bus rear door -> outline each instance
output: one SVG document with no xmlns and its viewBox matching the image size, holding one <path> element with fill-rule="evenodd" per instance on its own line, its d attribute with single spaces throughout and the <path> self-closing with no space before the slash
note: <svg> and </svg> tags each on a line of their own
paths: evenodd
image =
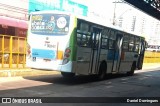
<svg viewBox="0 0 160 106">
<path fill-rule="evenodd" d="M 117 34 L 116 37 L 114 51 L 114 57 L 113 64 L 113 68 L 112 72 L 118 72 L 120 63 L 120 59 L 122 50 L 122 35 L 121 34 Z"/>
</svg>

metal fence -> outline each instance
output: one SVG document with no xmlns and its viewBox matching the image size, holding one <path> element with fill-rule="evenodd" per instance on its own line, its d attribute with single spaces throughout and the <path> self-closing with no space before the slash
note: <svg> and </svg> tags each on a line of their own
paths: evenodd
<svg viewBox="0 0 160 106">
<path fill-rule="evenodd" d="M 160 63 L 160 52 L 156 52 L 155 50 L 155 52 L 151 51 L 145 51 L 144 62 L 145 63 Z"/>
<path fill-rule="evenodd" d="M 26 63 L 26 38 L 22 37 L 15 36 L 5 35 L 0 35 L 0 67 L 3 68 L 24 68 Z"/>
</svg>

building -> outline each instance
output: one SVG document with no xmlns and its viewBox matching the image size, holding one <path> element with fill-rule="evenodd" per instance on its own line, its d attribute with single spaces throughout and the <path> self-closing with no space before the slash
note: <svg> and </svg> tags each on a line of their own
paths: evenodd
<svg viewBox="0 0 160 106">
<path fill-rule="evenodd" d="M 3 68 L 10 67 L 8 68 L 17 67 L 25 67 L 25 59 L 26 51 L 25 53 L 26 45 L 26 40 L 28 25 L 28 0 L 0 0 L 0 67 Z"/>
<path fill-rule="evenodd" d="M 28 0 L 14 0 L 14 3 L 13 0 L 6 0 L 2 1 L 2 0 L 0 2 L 0 21 L 1 19 L 0 24 L 0 34 L 5 35 L 10 35 L 15 36 L 26 37 L 28 25 L 27 18 L 28 20 Z"/>
</svg>

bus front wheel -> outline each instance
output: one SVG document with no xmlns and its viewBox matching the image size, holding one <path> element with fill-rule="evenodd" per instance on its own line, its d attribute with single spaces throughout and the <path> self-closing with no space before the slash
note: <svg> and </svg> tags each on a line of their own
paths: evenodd
<svg viewBox="0 0 160 106">
<path fill-rule="evenodd" d="M 61 75 L 65 78 L 71 78 L 75 76 L 75 73 L 63 72 L 61 72 Z"/>
</svg>

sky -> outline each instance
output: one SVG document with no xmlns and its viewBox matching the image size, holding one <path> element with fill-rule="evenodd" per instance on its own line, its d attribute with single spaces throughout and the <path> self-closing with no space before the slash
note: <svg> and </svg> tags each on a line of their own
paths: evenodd
<svg viewBox="0 0 160 106">
<path fill-rule="evenodd" d="M 137 8 L 127 3 L 116 3 L 116 7 L 114 2 L 117 1 L 121 2 L 123 0 L 81 0 L 82 1 L 86 1 L 88 6 L 90 10 L 88 11 L 93 11 L 99 14 L 105 18 L 99 18 L 101 20 L 105 20 L 102 22 L 108 24 L 106 25 L 113 23 L 113 21 L 114 13 L 115 13 L 116 21 L 118 21 L 118 18 L 122 16 L 124 20 L 123 23 L 125 24 L 123 28 L 125 30 L 129 30 L 132 23 L 131 23 L 134 15 L 135 16 L 136 16 L 136 26 L 134 33 L 139 34 L 139 33 L 143 36 L 148 37 L 146 38 L 151 38 L 155 36 L 155 38 L 159 36 L 160 39 L 160 35 L 158 33 L 156 36 L 154 31 L 157 29 L 154 29 L 156 25 L 159 21 L 156 19 L 143 12 Z M 144 18 L 145 22 L 144 30 L 142 33 L 142 22 Z M 75 0 L 75 1 L 79 1 L 80 0 Z M 160 33 L 160 28 L 159 31 Z M 94 20 L 97 20 L 98 18 L 97 19 Z M 115 11 L 114 10 L 115 8 Z"/>
<path fill-rule="evenodd" d="M 88 6 L 89 10 L 88 13 L 90 14 L 91 12 L 92 16 L 90 15 L 88 16 L 93 18 L 95 15 L 95 19 L 96 21 L 98 17 L 96 16 L 102 17 L 100 18 L 99 19 L 99 20 L 103 20 L 103 22 L 105 21 L 107 23 L 111 23 L 113 20 L 114 14 L 116 18 L 120 18 L 118 17 L 125 15 L 127 16 L 127 14 L 131 13 L 130 9 L 132 8 L 134 8 L 125 3 L 120 0 L 72 0 L 72 1 L 80 3 L 82 3 Z M 116 2 L 114 1 L 119 2 L 121 3 L 116 3 L 116 6 L 115 3 L 113 2 Z M 132 11 L 132 15 L 133 13 L 135 11 Z"/>
<path fill-rule="evenodd" d="M 152 30 L 150 31 L 151 28 L 150 27 L 154 20 L 155 22 L 153 23 L 157 23 L 157 20 L 155 20 L 149 16 L 142 12 L 141 12 L 133 7 L 134 6 L 131 6 L 126 3 L 113 3 L 116 2 L 114 1 L 119 2 L 117 1 L 122 2 L 122 0 L 69 0 L 71 1 L 86 5 L 87 7 L 88 5 L 88 16 L 95 22 L 100 22 L 100 23 L 108 25 L 113 23 L 113 18 L 115 14 L 115 20 L 117 21 L 120 16 L 121 18 L 121 16 L 125 18 L 126 24 L 132 21 L 129 20 L 134 16 L 135 16 L 140 20 L 145 17 L 146 19 L 146 23 L 145 28 L 146 26 L 146 30 L 145 32 L 149 35 L 155 33 Z M 6 3 L 10 5 L 15 5 L 15 6 L 20 4 L 23 5 L 24 10 L 25 8 L 26 10 L 28 6 L 27 4 L 27 0 L 21 0 L 22 1 L 26 1 L 26 3 L 22 3 L 18 2 L 20 0 L 15 0 L 12 2 L 13 0 L 0 0 L 1 3 Z M 38 0 L 41 1 L 49 2 L 52 1 L 58 1 L 56 0 Z M 140 24 L 137 24 L 137 28 L 140 28 Z M 137 31 L 141 30 L 142 29 L 137 29 Z"/>
</svg>

